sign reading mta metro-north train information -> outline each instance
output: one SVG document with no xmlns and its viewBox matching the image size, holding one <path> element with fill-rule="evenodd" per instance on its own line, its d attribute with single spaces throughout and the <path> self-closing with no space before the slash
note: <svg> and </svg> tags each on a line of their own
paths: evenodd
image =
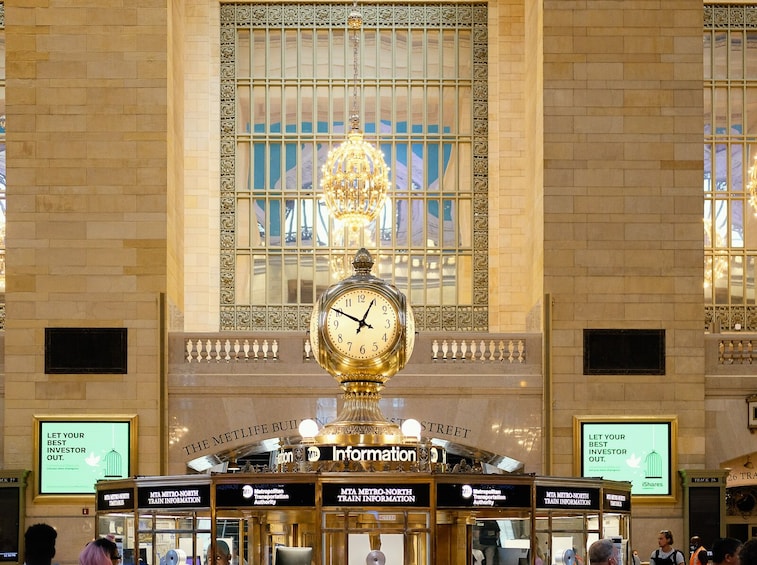
<svg viewBox="0 0 757 565">
<path fill-rule="evenodd" d="M 430 503 L 430 484 L 399 483 L 361 484 L 357 483 L 347 484 L 338 484 L 324 483 L 322 487 L 323 506 L 393 506 L 428 507 Z"/>
</svg>

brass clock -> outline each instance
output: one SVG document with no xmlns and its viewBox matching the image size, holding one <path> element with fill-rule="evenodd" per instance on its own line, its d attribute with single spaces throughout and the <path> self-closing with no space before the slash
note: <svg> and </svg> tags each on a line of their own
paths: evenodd
<svg viewBox="0 0 757 565">
<path fill-rule="evenodd" d="M 404 295 L 394 286 L 371 274 L 373 260 L 368 250 L 362 249 L 357 253 L 353 262 L 355 274 L 333 285 L 326 290 L 315 305 L 310 325 L 310 342 L 319 364 L 341 382 L 348 381 L 384 382 L 404 366 L 412 351 L 414 343 L 414 318 Z"/>
</svg>

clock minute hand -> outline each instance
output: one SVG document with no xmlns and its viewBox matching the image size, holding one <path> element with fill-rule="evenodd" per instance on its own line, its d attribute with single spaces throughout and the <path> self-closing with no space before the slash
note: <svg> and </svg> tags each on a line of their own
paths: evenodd
<svg viewBox="0 0 757 565">
<path fill-rule="evenodd" d="M 359 323 L 356 333 L 359 333 L 362 327 L 367 327 L 372 330 L 372 325 L 365 322 L 366 319 L 372 307 L 376 303 L 375 297 L 370 303 L 367 309 Z"/>
<path fill-rule="evenodd" d="M 331 309 L 339 314 L 351 319 L 352 320 L 359 323 L 361 325 L 362 321 L 356 317 L 349 314 L 338 308 L 334 308 L 332 307 Z"/>
</svg>

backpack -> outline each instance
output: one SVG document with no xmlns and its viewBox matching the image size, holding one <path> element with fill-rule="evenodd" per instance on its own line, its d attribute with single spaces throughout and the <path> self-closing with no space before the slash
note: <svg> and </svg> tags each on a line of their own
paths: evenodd
<svg viewBox="0 0 757 565">
<path fill-rule="evenodd" d="M 677 565 L 676 558 L 676 554 L 681 554 L 683 561 L 684 565 L 686 562 L 685 557 L 681 551 L 675 548 L 670 555 L 666 557 L 659 557 L 660 551 L 658 548 L 655 552 L 653 559 L 654 559 L 654 565 Z"/>
</svg>

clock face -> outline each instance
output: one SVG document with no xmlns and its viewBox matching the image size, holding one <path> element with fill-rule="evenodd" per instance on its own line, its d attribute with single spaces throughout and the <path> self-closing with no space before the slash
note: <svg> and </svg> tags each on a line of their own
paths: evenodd
<svg viewBox="0 0 757 565">
<path fill-rule="evenodd" d="M 399 332 L 399 318 L 397 309 L 393 302 L 380 293 L 370 289 L 353 289 L 345 291 L 329 304 L 325 322 L 324 335 L 335 350 L 350 359 L 361 360 L 373 359 L 383 355 L 395 346 Z"/>
</svg>

